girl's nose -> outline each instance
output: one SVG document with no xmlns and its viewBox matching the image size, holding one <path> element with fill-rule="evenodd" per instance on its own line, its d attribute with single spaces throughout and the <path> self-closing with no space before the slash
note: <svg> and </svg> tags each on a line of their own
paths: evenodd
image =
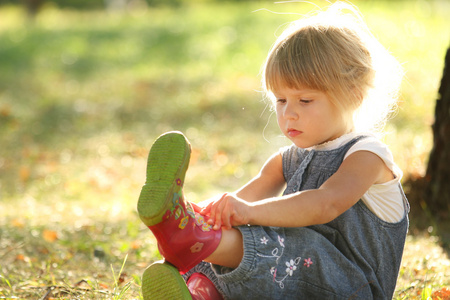
<svg viewBox="0 0 450 300">
<path fill-rule="evenodd" d="M 298 112 L 295 109 L 292 104 L 287 103 L 284 110 L 284 118 L 288 120 L 295 120 L 299 118 Z"/>
</svg>

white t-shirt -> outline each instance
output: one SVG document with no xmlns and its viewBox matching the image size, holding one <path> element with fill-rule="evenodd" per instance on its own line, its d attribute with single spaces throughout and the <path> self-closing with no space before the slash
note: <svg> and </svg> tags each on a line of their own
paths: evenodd
<svg viewBox="0 0 450 300">
<path fill-rule="evenodd" d="M 311 149 L 320 150 L 328 150 L 335 149 L 345 144 L 357 136 L 364 135 L 369 137 L 360 140 L 351 147 L 345 155 L 344 160 L 350 155 L 358 151 L 368 151 L 373 153 L 381 158 L 394 175 L 394 179 L 381 184 L 375 184 L 371 186 L 361 199 L 372 212 L 381 219 L 387 222 L 394 223 L 401 221 L 405 213 L 403 195 L 399 187 L 399 183 L 403 175 L 403 173 L 395 163 L 391 152 L 388 147 L 371 133 L 359 133 L 351 132 L 340 137 L 332 141 L 312 147 Z"/>
</svg>

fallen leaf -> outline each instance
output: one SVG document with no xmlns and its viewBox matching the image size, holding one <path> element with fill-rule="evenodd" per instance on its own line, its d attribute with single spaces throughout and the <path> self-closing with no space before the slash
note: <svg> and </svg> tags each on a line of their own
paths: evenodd
<svg viewBox="0 0 450 300">
<path fill-rule="evenodd" d="M 16 261 L 20 261 L 29 262 L 30 260 L 30 258 L 22 254 L 17 254 L 19 255 L 16 255 L 15 259 Z"/>
<path fill-rule="evenodd" d="M 53 242 L 57 240 L 58 239 L 58 235 L 56 231 L 49 230 L 45 229 L 42 234 L 45 241 L 49 242 Z"/>
<path fill-rule="evenodd" d="M 130 245 L 133 250 L 136 250 L 140 248 L 141 246 L 141 242 L 137 240 L 136 240 L 132 242 L 131 243 Z"/>
<path fill-rule="evenodd" d="M 434 300 L 449 300 L 450 298 L 450 289 L 445 287 L 440 290 L 436 291 L 432 293 L 431 298 Z"/>
<path fill-rule="evenodd" d="M 11 109 L 9 105 L 2 105 L 2 107 L 0 109 L 0 116 L 5 117 L 9 117 L 11 114 Z"/>
<path fill-rule="evenodd" d="M 25 226 L 23 221 L 20 219 L 17 218 L 13 220 L 12 219 L 11 223 L 13 227 L 19 228 L 23 228 Z"/>
<path fill-rule="evenodd" d="M 42 247 L 38 249 L 38 252 L 41 254 L 46 255 L 50 253 L 50 252 L 46 247 Z"/>
<path fill-rule="evenodd" d="M 26 182 L 29 178 L 31 173 L 30 168 L 27 166 L 21 166 L 19 170 L 19 175 L 20 179 L 22 182 Z"/>
<path fill-rule="evenodd" d="M 117 281 L 117 284 L 120 285 L 124 283 L 128 275 L 125 273 L 121 273 Z"/>
</svg>

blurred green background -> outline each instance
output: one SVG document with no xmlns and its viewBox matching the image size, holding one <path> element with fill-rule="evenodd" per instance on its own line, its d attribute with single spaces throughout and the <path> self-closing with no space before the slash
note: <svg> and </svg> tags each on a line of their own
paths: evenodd
<svg viewBox="0 0 450 300">
<path fill-rule="evenodd" d="M 173 0 L 178 5 L 150 5 L 143 1 L 103 1 L 46 1 L 33 21 L 26 19 L 24 11 L 18 6 L 4 4 L 0 11 L 0 173 L 0 196 L 3 204 L 31 198 L 45 203 L 78 201 L 94 197 L 100 203 L 119 202 L 125 205 L 135 197 L 143 180 L 143 167 L 147 151 L 154 138 L 166 130 L 183 130 L 192 142 L 195 154 L 189 186 L 195 201 L 217 191 L 235 189 L 255 174 L 264 160 L 287 141 L 280 136 L 275 119 L 261 92 L 259 71 L 269 48 L 286 23 L 315 8 L 313 4 L 305 2 L 277 4 L 259 1 L 227 2 Z M 431 145 L 430 127 L 446 48 L 450 43 L 450 28 L 446 13 L 450 11 L 449 1 L 361 1 L 356 3 L 376 36 L 402 63 L 406 72 L 399 109 L 395 117 L 387 126 L 385 140 L 393 150 L 396 158 L 406 175 L 422 174 Z M 96 2 L 95 9 L 77 11 L 75 4 L 91 8 Z"/>
<path fill-rule="evenodd" d="M 115 232 L 116 221 L 128 228 L 124 234 L 136 238 L 141 226 L 135 212 L 136 201 L 145 178 L 146 155 L 153 140 L 165 131 L 180 130 L 186 134 L 194 147 L 186 185 L 188 200 L 199 201 L 221 192 L 236 189 L 256 174 L 264 161 L 280 147 L 289 143 L 280 133 L 270 107 L 263 98 L 260 86 L 260 68 L 271 45 L 287 23 L 316 8 L 314 4 L 305 1 L 279 4 L 267 1 L 110 0 L 44 1 L 35 17 L 29 17 L 19 2 L 2 0 L 0 4 L 0 226 L 16 228 L 32 226 L 40 237 L 44 227 L 57 233 L 57 238 L 80 250 L 106 244 L 110 241 L 99 238 L 101 234 Z M 384 140 L 392 149 L 396 160 L 405 173 L 405 178 L 424 175 L 428 155 L 432 145 L 431 127 L 445 52 L 450 43 L 450 1 L 373 1 L 355 1 L 375 35 L 401 61 L 406 73 L 398 111 L 386 128 Z M 101 223 L 102 228 L 96 234 L 97 241 L 85 242 L 85 246 L 69 244 L 70 237 L 83 227 Z M 134 247 L 130 242 L 116 247 L 121 254 Z M 319 6 L 325 6 L 327 1 L 316 1 Z"/>
</svg>

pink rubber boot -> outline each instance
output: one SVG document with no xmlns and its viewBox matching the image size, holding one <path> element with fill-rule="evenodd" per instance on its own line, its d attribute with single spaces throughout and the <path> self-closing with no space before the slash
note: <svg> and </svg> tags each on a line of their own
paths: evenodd
<svg viewBox="0 0 450 300">
<path fill-rule="evenodd" d="M 186 300 L 222 300 L 223 298 L 214 285 L 205 275 L 199 273 L 195 273 L 188 279 L 187 284 L 184 280 L 177 269 L 173 266 L 166 262 L 158 261 L 149 266 L 144 272 L 142 279 L 142 293 L 144 300 L 165 300 L 169 299 Z"/>
<path fill-rule="evenodd" d="M 153 144 L 148 157 L 147 172 L 147 178 L 140 195 L 137 208 L 140 217 L 143 222 L 154 234 L 158 242 L 158 247 L 161 254 L 166 260 L 178 268 L 182 275 L 215 251 L 221 239 L 222 230 L 213 231 L 211 225 L 207 224 L 205 218 L 194 211 L 190 203 L 184 200 L 183 191 L 183 185 L 190 158 L 190 144 L 181 132 L 170 132 L 160 136 Z"/>
<path fill-rule="evenodd" d="M 223 298 L 214 285 L 206 276 L 200 273 L 195 273 L 187 280 L 187 286 L 190 292 L 193 299 L 198 300 L 222 300 Z"/>
</svg>

